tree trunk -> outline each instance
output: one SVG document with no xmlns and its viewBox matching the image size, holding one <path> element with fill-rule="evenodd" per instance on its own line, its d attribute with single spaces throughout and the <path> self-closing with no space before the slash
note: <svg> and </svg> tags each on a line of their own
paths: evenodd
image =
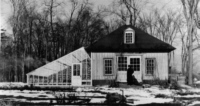
<svg viewBox="0 0 200 106">
<path fill-rule="evenodd" d="M 22 82 L 24 82 L 24 79 L 25 74 L 24 70 L 25 72 L 24 67 L 24 62 L 23 60 L 21 69 L 22 71 Z"/>
<path fill-rule="evenodd" d="M 191 85 L 193 84 L 193 80 L 192 76 L 193 72 L 193 50 L 192 52 L 193 46 L 193 42 L 192 44 L 193 40 L 192 42 L 193 34 L 193 18 L 191 15 L 191 17 L 188 21 L 188 31 L 189 45 L 189 55 L 188 60 L 189 64 L 188 62 L 189 66 L 188 70 L 189 68 L 188 72 L 189 70 L 188 75 L 188 84 Z"/>
</svg>

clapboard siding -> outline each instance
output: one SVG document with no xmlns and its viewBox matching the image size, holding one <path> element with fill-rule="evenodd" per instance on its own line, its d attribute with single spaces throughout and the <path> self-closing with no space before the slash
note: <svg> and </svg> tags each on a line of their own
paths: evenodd
<svg viewBox="0 0 200 106">
<path fill-rule="evenodd" d="M 102 80 L 109 79 L 107 80 L 111 79 L 115 79 L 117 68 L 116 68 L 117 66 L 116 61 L 116 57 L 115 53 L 92 53 L 91 57 L 92 61 L 92 66 L 93 64 L 92 69 L 92 79 L 95 80 Z M 113 58 L 113 62 L 114 64 L 113 68 L 115 69 L 113 69 L 114 73 L 113 75 L 106 76 L 104 75 L 103 64 L 103 59 L 106 58 Z"/>
<path fill-rule="evenodd" d="M 162 80 L 168 79 L 168 54 L 166 53 L 147 53 L 143 54 L 143 60 L 142 62 L 144 63 L 142 63 L 144 67 L 143 67 L 142 71 L 143 69 L 143 75 L 142 73 L 143 80 L 150 80 L 156 78 L 158 78 Z M 145 62 L 145 58 L 152 58 L 150 57 L 155 58 L 156 58 L 156 69 L 155 76 L 150 76 L 146 75 Z"/>
<path fill-rule="evenodd" d="M 145 80 L 151 80 L 155 78 L 158 78 L 162 80 L 168 79 L 168 54 L 166 53 L 125 53 L 122 55 L 127 56 L 141 56 L 141 63 L 142 79 Z M 92 65 L 92 79 L 95 80 L 102 80 L 111 79 L 115 79 L 116 74 L 117 70 L 117 56 L 119 56 L 119 53 L 91 53 Z M 145 58 L 156 58 L 156 69 L 155 76 L 148 76 L 146 75 L 145 62 Z M 103 64 L 103 59 L 106 58 L 113 58 L 114 67 L 114 74 L 111 76 L 106 76 L 104 75 Z"/>
</svg>

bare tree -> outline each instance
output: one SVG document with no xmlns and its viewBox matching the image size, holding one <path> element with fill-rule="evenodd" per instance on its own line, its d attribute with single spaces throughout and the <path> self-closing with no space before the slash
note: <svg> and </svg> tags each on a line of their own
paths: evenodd
<svg viewBox="0 0 200 106">
<path fill-rule="evenodd" d="M 80 47 L 89 45 L 101 37 L 105 35 L 107 31 L 107 27 L 100 12 L 94 12 L 92 9 L 92 5 L 86 0 L 83 2 L 79 2 L 75 0 L 71 0 L 69 4 L 72 4 L 71 11 L 69 11 L 69 15 L 65 19 L 56 13 L 55 14 L 56 8 L 59 8 L 61 4 L 54 0 L 47 1 L 41 5 L 47 8 L 42 8 L 42 11 L 37 11 L 37 5 L 33 4 L 28 0 L 10 0 L 11 4 L 13 8 L 13 13 L 10 19 L 10 23 L 13 29 L 14 39 L 13 45 L 7 48 L 12 48 L 7 50 L 11 53 L 10 57 L 14 57 L 15 62 L 11 64 L 14 71 L 15 77 L 15 81 L 24 81 L 25 77 L 24 77 L 26 73 L 32 71 L 34 66 L 40 66 L 38 65 L 32 64 L 32 60 L 35 60 L 43 62 L 44 61 L 51 61 L 68 53 Z M 10 58 L 6 58 L 6 59 L 14 60 Z"/>
<path fill-rule="evenodd" d="M 11 4 L 13 8 L 13 13 L 11 17 L 10 18 L 10 23 L 13 28 L 14 40 L 14 49 L 12 49 L 16 52 L 13 54 L 15 57 L 15 69 L 14 67 L 15 73 L 15 81 L 20 81 L 24 82 L 25 80 L 25 68 L 24 70 L 25 64 L 25 60 L 26 56 L 35 54 L 31 51 L 35 50 L 35 48 L 33 48 L 34 44 L 33 42 L 34 34 L 34 21 L 36 17 L 35 9 L 35 5 L 33 5 L 27 0 L 10 0 Z M 17 75 L 19 75 L 18 71 L 21 71 L 20 80 Z"/>
<path fill-rule="evenodd" d="M 112 15 L 118 16 L 119 20 L 120 18 L 123 23 L 126 22 L 127 18 L 131 19 L 129 21 L 130 25 L 136 26 L 141 12 L 142 7 L 145 5 L 142 5 L 148 3 L 145 1 L 144 0 L 141 4 L 141 1 L 135 0 L 116 0 L 118 1 L 114 1 L 112 4 L 112 7 L 108 9 L 106 9 L 104 10 L 108 12 Z"/>
<path fill-rule="evenodd" d="M 23 33 L 19 33 L 18 30 L 22 31 L 20 32 L 25 32 L 24 19 L 26 17 L 25 15 L 27 14 L 23 14 L 27 11 L 23 8 L 26 8 L 27 2 L 28 1 L 22 0 L 10 0 L 13 7 L 13 15 L 10 19 L 10 21 L 13 26 L 13 32 L 15 40 L 14 40 L 16 44 L 15 49 L 16 52 L 15 57 L 15 81 L 19 81 L 18 77 L 17 76 L 17 68 L 18 70 L 17 66 L 18 66 L 17 58 L 22 56 L 23 58 L 24 56 L 25 51 L 24 53 L 23 51 L 22 55 L 20 55 L 21 53 L 20 53 L 22 50 L 22 48 L 24 52 L 26 47 L 26 45 L 24 45 L 24 47 L 18 45 L 24 41 L 19 42 L 21 41 L 18 39 L 22 39 L 22 36 L 18 36 L 22 34 Z M 22 61 L 22 76 L 24 76 L 24 67 L 23 69 L 24 64 Z"/>
<path fill-rule="evenodd" d="M 182 21 L 181 14 L 180 14 L 176 12 L 168 11 L 164 14 L 160 14 L 162 13 L 158 10 L 156 9 L 151 12 L 152 13 L 146 14 L 144 14 L 139 17 L 139 21 L 137 25 L 137 27 L 138 27 L 151 35 L 152 35 L 163 41 L 172 45 L 174 45 L 174 42 L 177 37 L 177 35 L 179 31 L 180 26 L 182 26 Z M 174 52 L 170 52 L 172 53 L 169 53 L 169 57 L 168 62 L 170 66 L 173 66 Z"/>
<path fill-rule="evenodd" d="M 56 58 L 57 54 L 55 54 L 56 52 L 55 53 L 56 49 L 56 42 L 54 38 L 55 35 L 54 32 L 53 18 L 56 14 L 55 15 L 54 9 L 61 5 L 63 3 L 59 3 L 54 0 L 50 0 L 49 2 L 49 0 L 44 2 L 45 4 L 46 7 L 47 5 L 47 13 L 49 14 L 50 22 L 50 29 L 51 39 L 50 37 L 51 41 L 51 45 L 52 47 L 50 49 L 52 60 L 54 60 Z"/>
<path fill-rule="evenodd" d="M 191 85 L 193 84 L 193 76 L 192 78 L 193 70 L 193 48 L 194 50 L 193 46 L 193 42 L 196 31 L 195 31 L 199 25 L 199 24 L 200 23 L 196 22 L 195 23 L 195 18 L 196 20 L 197 21 L 198 16 L 197 7 L 199 3 L 199 0 L 181 0 L 181 1 L 183 8 L 183 13 L 185 17 L 187 28 L 188 45 L 188 60 L 187 65 L 188 69 L 187 67 L 188 73 L 188 84 Z"/>
</svg>

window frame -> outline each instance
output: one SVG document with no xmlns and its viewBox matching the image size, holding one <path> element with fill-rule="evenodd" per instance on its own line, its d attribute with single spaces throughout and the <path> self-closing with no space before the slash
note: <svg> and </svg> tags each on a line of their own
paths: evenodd
<svg viewBox="0 0 200 106">
<path fill-rule="evenodd" d="M 141 57 L 134 56 L 130 56 L 128 60 L 129 60 L 129 65 L 133 65 L 132 66 L 132 68 L 135 70 L 133 71 L 139 71 L 137 72 L 141 71 Z M 138 59 L 138 63 L 135 61 L 134 60 L 134 59 Z M 131 59 L 133 59 L 133 63 L 131 64 Z M 138 70 L 136 70 L 136 69 L 137 69 Z"/>
<path fill-rule="evenodd" d="M 112 58 L 104 58 L 103 61 L 103 68 L 104 76 L 110 76 L 114 75 L 114 59 Z M 111 60 L 111 66 L 112 64 L 111 69 L 111 74 L 106 74 L 105 66 L 106 68 L 105 63 L 106 60 Z"/>
<path fill-rule="evenodd" d="M 81 74 L 82 68 L 82 64 L 80 63 L 73 63 L 72 72 L 72 76 L 76 77 L 77 76 L 82 76 L 82 72 Z M 75 71 L 75 65 L 79 65 L 80 66 L 79 75 L 77 69 Z"/>
<path fill-rule="evenodd" d="M 117 56 L 117 65 L 118 69 L 116 70 L 121 71 L 127 71 L 128 67 L 128 56 Z M 124 70 L 119 70 L 119 58 L 121 57 L 125 57 L 126 59 L 126 69 Z M 125 65 L 123 64 L 125 63 L 121 64 L 121 65 Z"/>
<path fill-rule="evenodd" d="M 135 31 L 133 29 L 129 28 L 125 30 L 124 35 L 124 44 L 134 44 L 135 42 Z M 131 33 L 132 40 L 131 38 L 132 42 L 127 42 L 127 38 L 126 40 L 127 36 L 128 33 Z"/>
<path fill-rule="evenodd" d="M 156 62 L 156 58 L 152 57 L 153 58 L 149 57 L 147 58 L 145 58 L 145 74 L 148 76 L 153 76 L 155 73 L 157 67 Z M 153 61 L 153 71 L 152 72 L 154 73 L 148 74 L 147 71 L 148 71 L 147 68 L 147 61 L 149 60 L 152 59 Z"/>
</svg>

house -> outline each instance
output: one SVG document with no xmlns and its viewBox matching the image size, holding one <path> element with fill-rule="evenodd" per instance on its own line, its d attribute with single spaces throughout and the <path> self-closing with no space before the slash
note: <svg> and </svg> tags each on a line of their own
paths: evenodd
<svg viewBox="0 0 200 106">
<path fill-rule="evenodd" d="M 168 80 L 168 73 L 169 69 L 168 58 L 168 54 L 176 48 L 152 36 L 137 28 L 130 25 L 125 25 L 120 27 L 106 36 L 100 39 L 85 49 L 81 48 L 48 64 L 39 68 L 34 71 L 27 74 L 28 80 L 29 83 L 33 83 L 37 85 L 45 85 L 43 84 L 50 85 L 66 85 L 67 81 L 72 85 L 76 86 L 87 85 L 91 86 L 92 85 L 108 84 L 110 81 L 115 80 L 119 82 L 126 82 L 127 76 L 126 72 L 128 65 L 132 65 L 135 71 L 134 75 L 139 82 L 141 82 L 156 79 L 164 80 Z M 67 77 L 69 80 L 65 81 Z"/>
<path fill-rule="evenodd" d="M 115 80 L 115 79 L 119 82 L 126 82 L 127 76 L 127 72 L 126 72 L 128 65 L 132 65 L 134 69 L 135 70 L 134 75 L 139 82 L 141 82 L 147 80 L 152 80 L 156 78 L 162 80 L 167 80 L 168 78 L 169 65 L 168 62 L 168 53 L 169 53 L 175 49 L 174 47 L 152 36 L 137 28 L 130 25 L 125 25 L 120 27 L 103 38 L 100 39 L 91 46 L 87 48 L 87 51 L 91 54 L 92 74 L 93 85 L 104 83 L 108 82 L 108 80 Z"/>
</svg>

